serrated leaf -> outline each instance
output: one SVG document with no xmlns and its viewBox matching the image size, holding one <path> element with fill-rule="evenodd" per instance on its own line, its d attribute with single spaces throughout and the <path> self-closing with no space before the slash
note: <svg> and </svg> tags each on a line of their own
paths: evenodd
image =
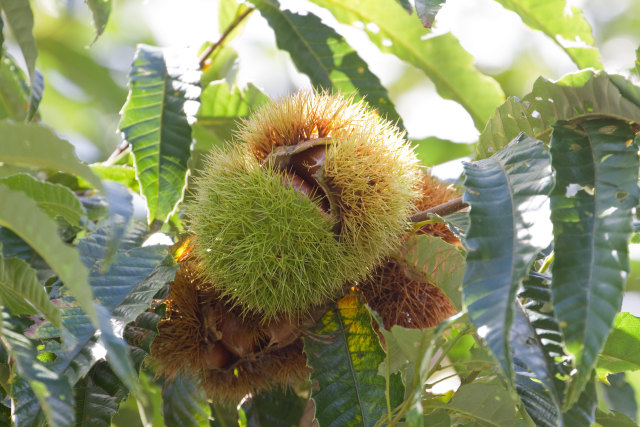
<svg viewBox="0 0 640 427">
<path fill-rule="evenodd" d="M 438 12 L 446 0 L 416 0 L 415 3 L 416 12 L 422 23 L 425 28 L 431 28 Z"/>
<path fill-rule="evenodd" d="M 289 52 L 292 60 L 298 69 L 309 76 L 314 87 L 341 92 L 347 94 L 355 94 L 362 97 L 384 117 L 402 126 L 400 118 L 388 96 L 387 90 L 383 87 L 378 77 L 370 71 L 368 65 L 348 43 L 334 30 L 323 23 L 319 17 L 311 13 L 300 15 L 281 9 L 278 0 L 251 0 L 275 32 L 278 47 Z"/>
<path fill-rule="evenodd" d="M 118 410 L 119 404 L 117 400 L 94 382 L 93 377 L 89 375 L 80 379 L 74 388 L 74 394 L 76 401 L 75 409 L 76 413 L 77 425 L 84 427 L 94 426 L 102 426 L 107 427 L 111 425 L 111 420 Z"/>
<path fill-rule="evenodd" d="M 24 120 L 27 116 L 27 108 L 29 93 L 25 75 L 15 62 L 15 60 L 8 54 L 4 54 L 0 59 L 0 119 L 8 118 L 18 121 Z"/>
<path fill-rule="evenodd" d="M 7 24 L 10 28 L 22 52 L 31 82 L 34 82 L 35 68 L 35 64 L 38 53 L 35 40 L 33 33 L 34 20 L 29 1 L 19 0 L 0 0 L 0 5 L 5 15 Z"/>
<path fill-rule="evenodd" d="M 552 300 L 563 335 L 566 348 L 575 361 L 575 373 L 571 380 L 565 405 L 567 407 L 575 403 L 587 382 L 603 347 L 621 303 L 624 284 L 629 270 L 628 243 L 632 231 L 631 224 L 632 210 L 638 203 L 638 166 L 637 145 L 633 142 L 634 132 L 628 123 L 610 119 L 588 120 L 556 123 L 551 140 L 552 165 L 556 173 L 556 186 L 551 196 L 551 218 L 554 226 L 555 256 L 552 268 Z"/>
<path fill-rule="evenodd" d="M 429 407 L 446 409 L 453 412 L 460 412 L 466 418 L 481 424 L 498 427 L 511 426 L 526 426 L 525 422 L 521 420 L 516 412 L 516 404 L 511 397 L 508 391 L 502 385 L 482 383 L 477 383 L 465 384 L 458 388 L 450 402 L 446 403 L 431 399 L 428 403 Z"/>
<path fill-rule="evenodd" d="M 570 74 L 555 82 L 541 77 L 536 80 L 531 93 L 524 97 L 522 101 L 515 98 L 510 98 L 498 108 L 480 136 L 476 149 L 476 158 L 485 158 L 495 153 L 521 132 L 548 141 L 551 127 L 557 120 L 567 120 L 586 115 L 608 115 L 631 121 L 637 120 L 640 115 L 640 99 L 635 102 L 625 94 L 633 91 L 635 87 L 630 82 L 619 76 L 609 75 L 603 72 L 595 73 L 591 70 L 585 70 L 574 74 Z"/>
<path fill-rule="evenodd" d="M 36 251 L 23 240 L 9 229 L 0 226 L 0 244 L 2 244 L 1 251 L 5 258 L 11 258 L 15 257 L 26 261 L 30 266 L 36 270 L 39 281 L 44 282 L 56 274 L 53 271 Z"/>
<path fill-rule="evenodd" d="M 384 377 L 378 375 L 378 365 L 384 360 L 385 356 L 371 322 L 369 313 L 356 294 L 349 294 L 338 301 L 337 306 L 329 310 L 321 319 L 313 332 L 326 338 L 329 342 L 323 342 L 307 337 L 303 338 L 309 366 L 313 369 L 310 380 L 318 382 L 318 389 L 312 388 L 311 397 L 316 403 L 316 418 L 322 426 L 372 426 L 387 412 L 385 393 L 386 386 Z M 402 387 L 398 377 L 393 377 L 397 380 L 390 383 L 392 406 L 402 395 Z"/>
<path fill-rule="evenodd" d="M 572 5 L 568 11 L 565 0 L 546 0 L 542 2 L 535 0 L 497 0 L 502 6 L 517 13 L 526 25 L 535 30 L 541 31 L 559 45 L 579 68 L 602 68 L 599 52 L 595 47 L 591 27 L 579 8 Z"/>
<path fill-rule="evenodd" d="M 165 425 L 168 427 L 196 427 L 207 425 L 211 413 L 206 396 L 198 384 L 191 380 L 179 374 L 176 378 L 170 381 L 165 381 L 162 387 L 163 410 Z"/>
<path fill-rule="evenodd" d="M 139 44 L 129 76 L 130 92 L 121 113 L 120 129 L 132 148 L 137 178 L 140 184 L 140 192 L 146 200 L 148 223 L 158 219 L 164 223 L 172 213 L 182 198 L 186 183 L 192 138 L 189 121 L 191 108 L 196 106 L 200 91 L 198 86 L 200 74 L 195 56 L 192 58 L 181 51 L 165 49 Z"/>
<path fill-rule="evenodd" d="M 640 348 L 640 318 L 636 317 L 629 313 L 617 313 L 613 327 L 608 337 L 603 350 L 600 354 L 597 365 L 599 369 L 603 369 L 611 373 L 636 370 L 640 369 L 640 355 L 637 349 Z"/>
<path fill-rule="evenodd" d="M 538 252 L 548 246 L 551 239 L 546 218 L 540 218 L 540 213 L 548 203 L 547 196 L 553 185 L 549 152 L 539 140 L 522 135 L 489 159 L 465 164 L 465 201 L 470 204 L 470 222 L 465 243 L 467 250 L 467 266 L 463 283 L 463 300 L 471 319 L 478 329 L 478 333 L 487 343 L 510 382 L 513 374 L 509 338 L 514 316 L 514 303 L 518 286 L 527 275 L 530 266 Z"/>
<path fill-rule="evenodd" d="M 50 300 L 45 289 L 39 282 L 36 275 L 36 271 L 29 266 L 26 262 L 17 258 L 4 259 L 0 254 L 0 299 L 3 305 L 9 309 L 14 315 L 25 314 L 36 314 L 34 307 L 44 315 L 56 326 L 60 326 L 61 322 L 60 311 Z"/>
<path fill-rule="evenodd" d="M 298 427 L 301 422 L 301 418 L 307 404 L 308 399 L 300 397 L 290 388 L 283 390 L 277 388 L 272 390 L 255 395 L 242 406 L 247 420 L 247 427 Z"/>
<path fill-rule="evenodd" d="M 0 207 L 0 226 L 9 228 L 38 252 L 71 291 L 81 307 L 86 311 L 93 324 L 97 325 L 97 315 L 92 302 L 93 295 L 91 289 L 88 285 L 88 271 L 81 262 L 78 252 L 73 248 L 64 244 L 57 235 L 57 227 L 54 221 L 41 211 L 36 203 L 22 192 L 9 189 L 6 185 L 0 185 L 0 198 L 3 202 Z"/>
<path fill-rule="evenodd" d="M 91 11 L 93 16 L 94 26 L 96 31 L 96 35 L 94 41 L 103 33 L 106 27 L 109 17 L 111 10 L 112 4 L 111 0 L 87 0 L 86 2 Z"/>
<path fill-rule="evenodd" d="M 475 69 L 473 57 L 463 49 L 458 40 L 451 33 L 424 39 L 427 32 L 419 21 L 405 13 L 398 3 L 388 0 L 355 0 L 347 2 L 339 0 L 312 0 L 317 4 L 328 9 L 340 23 L 348 25 L 364 25 L 369 37 L 381 51 L 392 54 L 418 68 L 432 80 L 438 93 L 444 98 L 453 100 L 461 104 L 471 116 L 477 129 L 483 129 L 496 107 L 504 102 L 504 94 L 500 86 L 495 80 Z M 375 27 L 367 24 L 376 23 Z"/>
<path fill-rule="evenodd" d="M 12 386 L 12 399 L 17 400 L 16 418 L 21 418 L 21 408 L 27 413 L 32 413 L 25 404 L 24 400 L 30 395 L 30 387 L 42 408 L 47 421 L 52 426 L 72 426 L 74 422 L 74 400 L 70 384 L 66 378 L 59 376 L 36 358 L 36 349 L 34 345 L 11 321 L 7 314 L 3 312 L 3 320 L 2 343 L 9 353 L 15 365 L 16 372 L 30 385 L 25 388 L 16 377 Z M 16 420 L 16 425 L 25 425 L 20 423 Z"/>
<path fill-rule="evenodd" d="M 0 162 L 35 168 L 50 169 L 56 171 L 61 171 L 84 178 L 97 189 L 103 190 L 102 182 L 95 175 L 88 166 L 78 160 L 75 154 L 74 148 L 69 142 L 58 137 L 52 129 L 36 123 L 17 123 L 3 119 L 0 123 L 0 134 L 3 138 L 0 147 Z"/>
<path fill-rule="evenodd" d="M 439 237 L 424 235 L 417 235 L 409 238 L 400 250 L 398 255 L 401 260 L 427 281 L 441 289 L 454 305 L 457 311 L 462 308 L 461 287 L 465 269 L 465 259 L 457 247 L 446 242 Z"/>
<path fill-rule="evenodd" d="M 412 140 L 411 143 L 415 146 L 414 151 L 423 165 L 428 166 L 434 166 L 449 161 L 472 155 L 475 147 L 471 144 L 459 143 L 434 137 L 429 137 L 419 140 Z"/>
<path fill-rule="evenodd" d="M 28 174 L 18 174 L 3 178 L 0 178 L 0 184 L 4 185 L 13 190 L 20 191 L 35 201 L 39 207 L 53 219 L 59 216 L 71 225 L 80 226 L 82 217 L 85 215 L 84 208 L 74 193 L 64 186 L 40 181 Z"/>
</svg>

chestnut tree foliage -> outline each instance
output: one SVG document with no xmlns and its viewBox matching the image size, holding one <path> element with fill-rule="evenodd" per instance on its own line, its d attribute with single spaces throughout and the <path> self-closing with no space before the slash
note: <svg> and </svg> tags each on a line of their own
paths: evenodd
<svg viewBox="0 0 640 427">
<path fill-rule="evenodd" d="M 443 290 L 460 312 L 429 329 L 384 328 L 377 314 L 352 295 L 335 302 L 303 340 L 311 373 L 306 389 L 274 390 L 246 397 L 238 407 L 227 407 L 202 393 L 193 379 L 180 377 L 169 383 L 155 376 L 148 357 L 168 288 L 178 267 L 168 245 L 145 244 L 149 235 L 161 231 L 178 243 L 184 230 L 182 208 L 206 152 L 230 139 L 239 121 L 269 100 L 256 86 L 236 87 L 227 77 L 236 55 L 229 42 L 242 32 L 248 16 L 259 13 L 274 30 L 278 48 L 289 53 L 296 68 L 308 76 L 314 87 L 364 98 L 379 114 L 403 126 L 387 90 L 353 46 L 314 13 L 298 13 L 282 8 L 277 0 L 220 1 L 221 39 L 203 44 L 198 58 L 193 52 L 138 44 L 129 75 L 129 95 L 121 111 L 119 150 L 102 162 L 87 164 L 77 159 L 72 146 L 37 109 L 48 88 L 38 68 L 38 48 L 34 34 L 33 1 L 0 0 L 0 306 L 0 425 L 109 426 L 114 416 L 136 401 L 142 424 L 234 426 L 343 425 L 476 426 L 637 426 L 637 390 L 624 376 L 640 369 L 640 319 L 620 310 L 630 266 L 629 245 L 637 241 L 638 171 L 640 167 L 636 135 L 640 130 L 640 87 L 630 79 L 603 71 L 589 25 L 577 8 L 567 14 L 564 0 L 496 1 L 557 43 L 580 70 L 554 82 L 541 76 L 522 99 L 507 97 L 498 82 L 476 68 L 472 57 L 451 33 L 425 38 L 444 0 L 311 0 L 341 24 L 376 23 L 363 30 L 376 48 L 401 60 L 431 79 L 439 95 L 466 108 L 480 134 L 474 153 L 443 139 L 414 141 L 419 156 L 437 146 L 444 161 L 472 154 L 459 185 L 470 209 L 429 220 L 446 222 L 461 238 L 463 249 L 426 236 L 412 236 L 402 261 Z M 112 0 L 88 0 L 97 38 L 103 33 L 112 9 Z M 146 206 L 146 221 L 134 219 L 131 193 L 140 194 Z M 452 391 L 442 394 L 433 387 L 449 379 L 456 383 Z M 10 43 L 22 57 L 18 59 L 6 49 Z"/>
</svg>

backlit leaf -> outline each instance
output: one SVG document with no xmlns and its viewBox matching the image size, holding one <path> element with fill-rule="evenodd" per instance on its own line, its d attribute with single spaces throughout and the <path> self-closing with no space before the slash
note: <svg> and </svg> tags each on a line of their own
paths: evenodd
<svg viewBox="0 0 640 427">
<path fill-rule="evenodd" d="M 640 318 L 636 317 L 629 313 L 617 313 L 613 327 L 608 337 L 604 348 L 600 354 L 597 365 L 599 369 L 603 369 L 611 373 L 636 370 L 640 369 L 640 354 L 637 350 L 640 346 Z"/>
<path fill-rule="evenodd" d="M 91 11 L 93 15 L 94 27 L 96 31 L 96 40 L 104 31 L 106 27 L 109 17 L 111 10 L 112 4 L 111 0 L 87 0 L 87 4 Z"/>
</svg>

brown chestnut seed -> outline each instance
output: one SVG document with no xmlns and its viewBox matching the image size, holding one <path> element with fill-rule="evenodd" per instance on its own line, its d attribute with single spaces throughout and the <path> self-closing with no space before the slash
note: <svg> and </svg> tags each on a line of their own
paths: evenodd
<svg viewBox="0 0 640 427">
<path fill-rule="evenodd" d="M 219 341 L 214 343 L 210 343 L 205 347 L 203 357 L 205 362 L 208 369 L 220 369 L 224 367 L 229 361 L 231 355 L 227 349 Z"/>
<path fill-rule="evenodd" d="M 243 358 L 257 351 L 258 344 L 257 333 L 255 329 L 250 329 L 243 325 L 240 319 L 232 313 L 229 312 L 225 317 L 224 322 L 221 329 L 222 335 L 221 341 L 228 350 L 238 357 Z"/>
<path fill-rule="evenodd" d="M 285 318 L 274 322 L 271 322 L 265 327 L 267 336 L 269 337 L 269 341 L 267 347 L 277 346 L 279 348 L 286 347 L 295 341 L 301 335 L 301 331 L 297 324 L 292 323 L 290 320 Z"/>
</svg>

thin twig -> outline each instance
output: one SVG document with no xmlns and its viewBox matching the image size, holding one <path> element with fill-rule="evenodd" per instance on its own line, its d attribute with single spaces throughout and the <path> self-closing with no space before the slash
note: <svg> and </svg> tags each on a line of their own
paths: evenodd
<svg viewBox="0 0 640 427">
<path fill-rule="evenodd" d="M 221 36 L 217 42 L 207 48 L 202 54 L 199 59 L 199 65 L 201 69 L 205 67 L 205 63 L 208 58 L 224 41 L 235 28 L 250 14 L 256 9 L 253 8 L 249 8 L 242 14 L 235 19 L 224 32 Z"/>
<path fill-rule="evenodd" d="M 457 212 L 470 206 L 465 202 L 464 203 L 461 196 L 457 198 L 436 206 L 420 212 L 415 213 L 409 217 L 409 221 L 413 223 L 417 223 L 425 221 L 429 219 L 429 216 L 434 214 L 440 216 L 444 216 L 453 213 Z"/>
</svg>

